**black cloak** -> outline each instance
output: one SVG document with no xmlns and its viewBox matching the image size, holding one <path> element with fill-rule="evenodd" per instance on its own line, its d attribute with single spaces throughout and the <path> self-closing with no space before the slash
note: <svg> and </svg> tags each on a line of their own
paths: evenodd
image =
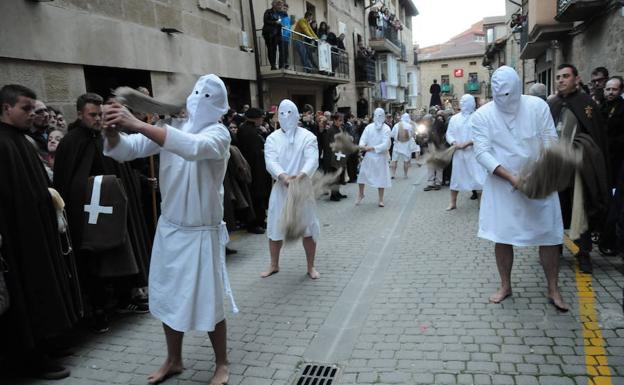
<svg viewBox="0 0 624 385">
<path fill-rule="evenodd" d="M 607 212 L 610 196 L 603 192 L 608 191 L 608 184 L 609 166 L 607 162 L 608 156 L 606 129 L 599 108 L 588 94 L 577 91 L 565 97 L 559 95 L 548 102 L 555 124 L 559 123 L 559 117 L 564 106 L 574 114 L 577 120 L 578 126 L 577 134 L 586 134 L 590 137 L 585 139 L 585 143 L 591 138 L 596 146 L 586 145 L 584 149 L 591 149 L 598 154 L 584 155 L 590 162 L 582 168 L 598 164 L 603 160 L 605 170 L 592 180 L 584 182 L 585 210 L 588 216 L 590 231 L 599 230 L 603 223 Z M 569 188 L 559 193 L 561 205 L 564 228 L 569 228 L 572 212 L 574 184 L 572 179 Z M 600 193 L 594 194 L 588 189 L 590 186 Z"/>
<path fill-rule="evenodd" d="M 0 316 L 0 350 L 14 352 L 27 352 L 41 346 L 45 340 L 71 328 L 83 313 L 73 254 L 63 255 L 61 246 L 56 215 L 48 189 L 48 177 L 35 149 L 20 130 L 13 126 L 0 122 L 0 232 L 2 239 L 1 253 L 8 266 L 8 271 L 5 275 L 11 303 L 7 312 Z"/>
<path fill-rule="evenodd" d="M 53 184 L 66 202 L 69 226 L 74 247 L 80 258 L 80 248 L 82 241 L 82 233 L 85 219 L 84 206 L 88 176 L 97 175 L 115 175 L 120 178 L 128 198 L 128 222 L 127 226 L 129 238 L 139 271 L 138 280 L 134 284 L 138 287 L 147 285 L 147 281 L 151 248 L 151 241 L 142 209 L 140 184 L 137 175 L 128 163 L 121 163 L 103 155 L 103 139 L 100 133 L 86 127 L 77 121 L 74 128 L 65 136 L 58 146 L 55 158 Z"/>
</svg>

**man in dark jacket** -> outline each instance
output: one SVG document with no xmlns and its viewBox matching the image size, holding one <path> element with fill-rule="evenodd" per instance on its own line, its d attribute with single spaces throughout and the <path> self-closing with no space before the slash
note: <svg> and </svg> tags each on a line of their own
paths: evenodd
<svg viewBox="0 0 624 385">
<path fill-rule="evenodd" d="M 346 161 L 347 155 L 339 151 L 337 152 L 332 149 L 332 145 L 335 141 L 335 135 L 339 134 L 343 132 L 343 115 L 340 113 L 333 113 L 331 126 L 321 134 L 322 148 L 322 168 L 325 173 L 334 173 L 341 169 L 342 169 L 341 173 L 337 175 L 336 179 L 332 188 L 330 196 L 330 201 L 338 201 L 348 196 L 340 193 L 339 189 L 341 184 L 343 184 L 344 176 L 346 169 Z"/>
<path fill-rule="evenodd" d="M 577 85 L 579 80 L 578 71 L 572 64 L 563 64 L 558 67 L 556 78 L 558 93 L 556 97 L 550 100 L 549 104 L 558 133 L 561 138 L 579 146 L 583 149 L 585 161 L 578 172 L 582 181 L 582 186 L 578 186 L 571 180 L 569 188 L 559 193 L 560 197 L 564 227 L 569 229 L 572 217 L 573 207 L 583 211 L 582 216 L 587 218 L 587 229 L 575 241 L 580 249 L 576 257 L 582 272 L 590 274 L 593 270 L 590 257 L 592 247 L 591 232 L 600 230 L 605 220 L 610 195 L 608 191 L 606 156 L 607 152 L 606 130 L 598 107 L 589 95 L 577 90 Z M 584 197 L 583 202 L 574 202 L 574 188 L 582 188 Z"/>
<path fill-rule="evenodd" d="M 257 108 L 251 108 L 245 113 L 246 121 L 240 125 L 237 133 L 238 147 L 243 156 L 249 165 L 251 172 L 251 182 L 250 187 L 252 204 L 255 215 L 253 222 L 247 224 L 247 231 L 253 233 L 262 235 L 265 231 L 266 212 L 268 205 L 268 199 L 272 185 L 272 181 L 270 176 L 266 170 L 264 154 L 264 139 L 261 134 L 260 128 L 264 119 L 264 112 Z"/>
<path fill-rule="evenodd" d="M 620 169 L 624 161 L 624 100 L 621 96 L 624 90 L 623 78 L 616 76 L 608 80 L 604 89 L 604 102 L 601 108 L 602 115 L 607 125 L 607 136 L 609 159 L 609 165 L 611 173 L 610 178 L 610 184 L 611 188 L 615 188 Z"/>
<path fill-rule="evenodd" d="M 102 154 L 103 140 L 100 132 L 102 124 L 102 99 L 98 94 L 88 93 L 77 98 L 78 120 L 71 124 L 72 128 L 58 147 L 55 160 L 53 185 L 65 200 L 73 247 L 78 256 L 80 277 L 93 307 L 92 327 L 95 332 L 104 332 L 108 330 L 108 321 L 104 309 L 107 301 L 106 290 L 107 284 L 113 281 L 119 294 L 119 311 L 127 312 L 146 313 L 148 309 L 145 303 L 132 300 L 130 293 L 132 288 L 147 286 L 147 278 L 151 248 L 151 241 L 142 210 L 140 187 L 137 175 L 128 163 L 120 163 Z M 126 223 L 128 231 L 127 242 L 120 246 L 106 250 L 96 251 L 83 249 L 83 233 L 86 221 L 85 204 L 89 200 L 87 196 L 89 176 L 114 175 L 120 179 L 127 198 L 127 212 Z"/>
<path fill-rule="evenodd" d="M 272 3 L 272 8 L 267 9 L 264 13 L 263 18 L 262 36 L 264 38 L 268 53 L 268 59 L 271 66 L 271 70 L 276 70 L 276 60 L 278 49 L 282 47 L 281 40 L 282 42 L 282 30 L 281 17 L 282 1 L 278 0 L 274 0 Z M 280 68 L 284 67 L 284 59 L 283 55 L 280 55 Z"/>
<path fill-rule="evenodd" d="M 8 309 L 0 315 L 0 356 L 9 357 L 29 375 L 47 379 L 59 379 L 69 376 L 69 370 L 46 360 L 44 348 L 48 340 L 71 328 L 78 320 L 82 312 L 82 307 L 75 269 L 74 256 L 70 253 L 64 255 L 61 249 L 57 219 L 48 187 L 48 178 L 35 148 L 25 137 L 32 124 L 34 117 L 36 95 L 28 88 L 18 85 L 5 85 L 0 91 L 1 116 L 0 121 L 0 237 L 0 274 L 4 274 L 8 290 L 10 302 Z"/>
</svg>

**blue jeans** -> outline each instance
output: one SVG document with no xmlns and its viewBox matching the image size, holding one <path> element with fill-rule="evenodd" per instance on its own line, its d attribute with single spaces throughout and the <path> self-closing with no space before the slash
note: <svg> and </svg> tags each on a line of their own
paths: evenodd
<svg viewBox="0 0 624 385">
<path fill-rule="evenodd" d="M 313 69 L 313 65 L 310 59 L 310 55 L 309 48 L 304 42 L 297 40 L 296 39 L 295 44 L 295 45 L 301 59 L 304 69 Z"/>
</svg>

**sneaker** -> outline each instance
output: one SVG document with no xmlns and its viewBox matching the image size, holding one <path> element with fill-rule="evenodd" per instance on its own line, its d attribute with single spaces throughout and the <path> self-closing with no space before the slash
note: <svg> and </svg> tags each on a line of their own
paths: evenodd
<svg viewBox="0 0 624 385">
<path fill-rule="evenodd" d="M 441 186 L 440 185 L 436 185 L 432 188 L 435 190 L 436 190 L 436 191 L 441 189 Z"/>
<path fill-rule="evenodd" d="M 144 314 L 149 312 L 149 305 L 145 303 L 132 300 L 132 301 L 125 303 L 120 303 L 116 310 L 117 313 L 122 314 L 127 314 L 131 313 L 138 314 Z"/>
<path fill-rule="evenodd" d="M 348 198 L 348 196 L 339 192 L 338 193 L 339 197 L 342 199 Z"/>
<path fill-rule="evenodd" d="M 237 250 L 231 249 L 227 247 L 226 246 L 225 251 L 226 255 L 230 255 L 238 253 L 237 252 Z"/>
<path fill-rule="evenodd" d="M 265 231 L 262 227 L 258 226 L 254 226 L 256 227 L 249 227 L 247 230 L 247 232 L 254 234 L 264 234 L 265 232 Z"/>
<path fill-rule="evenodd" d="M 478 199 L 478 195 L 476 191 L 473 191 L 471 196 L 470 198 L 471 200 L 475 200 Z"/>
<path fill-rule="evenodd" d="M 575 257 L 578 261 L 581 272 L 588 274 L 592 274 L 593 270 L 593 268 L 590 255 L 586 252 L 578 252 Z"/>
<path fill-rule="evenodd" d="M 427 186 L 422 190 L 425 191 L 430 191 L 435 189 L 435 186 Z"/>
<path fill-rule="evenodd" d="M 36 371 L 35 377 L 42 379 L 49 380 L 57 380 L 69 377 L 71 373 L 70 370 L 65 367 L 55 363 L 51 362 L 46 362 Z"/>
</svg>

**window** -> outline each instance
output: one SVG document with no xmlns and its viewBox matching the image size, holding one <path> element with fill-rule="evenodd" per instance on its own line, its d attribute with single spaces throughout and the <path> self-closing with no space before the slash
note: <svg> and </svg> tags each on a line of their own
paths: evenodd
<svg viewBox="0 0 624 385">
<path fill-rule="evenodd" d="M 538 74 L 538 82 L 546 85 L 548 95 L 552 92 L 552 69 L 548 69 L 543 71 L 539 73 Z"/>
<path fill-rule="evenodd" d="M 470 66 L 474 66 L 478 63 L 476 61 L 472 61 L 470 62 L 469 63 Z"/>
<path fill-rule="evenodd" d="M 484 36 L 480 35 L 476 35 L 475 37 L 475 41 L 478 42 L 484 42 L 485 40 Z"/>
<path fill-rule="evenodd" d="M 315 5 L 312 4 L 308 2 L 306 2 L 306 12 L 309 11 L 312 13 L 314 19 L 316 20 L 316 10 Z"/>
<path fill-rule="evenodd" d="M 494 28 L 489 28 L 486 30 L 487 40 L 488 44 L 494 42 L 495 38 L 495 32 Z"/>
<path fill-rule="evenodd" d="M 443 64 L 442 63 L 441 68 L 448 68 L 448 64 Z"/>
<path fill-rule="evenodd" d="M 477 83 L 479 82 L 478 77 L 478 73 L 469 73 L 469 82 L 472 83 Z"/>
<path fill-rule="evenodd" d="M 441 78 L 441 84 L 449 84 L 449 75 L 442 75 Z"/>
</svg>

